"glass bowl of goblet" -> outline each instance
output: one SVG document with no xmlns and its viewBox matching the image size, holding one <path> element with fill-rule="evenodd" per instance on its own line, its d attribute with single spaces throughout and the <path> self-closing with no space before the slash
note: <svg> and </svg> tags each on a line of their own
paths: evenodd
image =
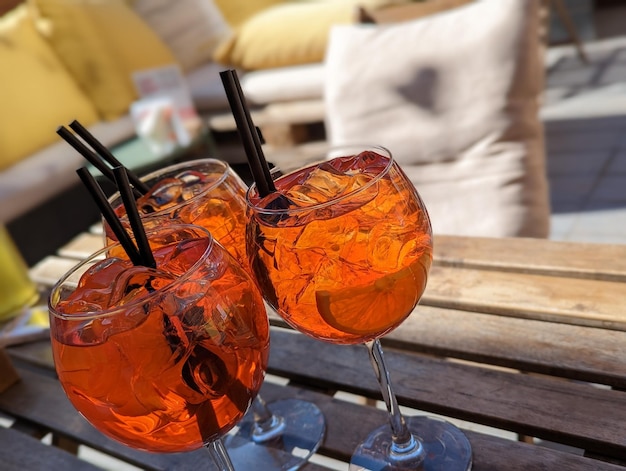
<svg viewBox="0 0 626 471">
<path fill-rule="evenodd" d="M 433 251 L 431 223 L 426 208 L 416 189 L 386 148 L 376 146 L 355 145 L 334 148 L 319 162 L 280 177 L 273 182 L 277 191 L 260 196 L 255 184 L 247 192 L 248 214 L 248 253 L 251 266 L 266 300 L 289 325 L 310 337 L 336 344 L 365 344 L 380 384 L 382 396 L 389 412 L 389 422 L 373 432 L 358 446 L 352 458 L 351 469 L 372 471 L 416 469 L 427 470 L 465 471 L 471 468 L 471 447 L 465 435 L 449 422 L 426 417 L 405 417 L 400 412 L 384 359 L 379 339 L 397 327 L 413 312 L 425 289 Z"/>
<path fill-rule="evenodd" d="M 108 246 L 71 269 L 52 289 L 49 299 L 51 342 L 56 371 L 67 396 L 77 410 L 102 433 L 132 448 L 163 453 L 190 451 L 206 446 L 221 470 L 233 470 L 221 440 L 244 416 L 263 381 L 269 353 L 269 327 L 264 303 L 255 282 L 236 260 L 217 243 L 205 228 L 189 225 L 170 225 L 155 231 L 147 231 L 148 240 L 156 262 L 156 268 L 133 265 L 119 244 Z"/>
<path fill-rule="evenodd" d="M 211 158 L 183 162 L 159 169 L 140 178 L 150 190 L 136 201 L 144 227 L 149 229 L 180 223 L 199 225 L 209 230 L 214 238 L 249 271 L 246 250 L 246 209 L 245 194 L 248 187 L 226 162 Z M 241 467 L 255 466 L 261 469 L 284 471 L 296 469 L 307 461 L 321 444 L 325 431 L 325 420 L 321 411 L 314 403 L 296 398 L 265 402 L 259 394 L 255 399 L 249 413 L 226 438 L 225 442 L 234 463 Z M 119 194 L 115 194 L 109 200 L 125 226 L 129 226 Z M 105 233 L 108 242 L 114 240 L 114 235 L 105 222 Z M 300 426 L 303 422 L 310 424 L 306 430 Z"/>
</svg>

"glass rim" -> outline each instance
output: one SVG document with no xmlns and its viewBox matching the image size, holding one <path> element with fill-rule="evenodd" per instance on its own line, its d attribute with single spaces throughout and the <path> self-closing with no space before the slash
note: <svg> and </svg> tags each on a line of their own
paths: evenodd
<svg viewBox="0 0 626 471">
<path fill-rule="evenodd" d="M 140 218 L 153 218 L 174 211 L 191 202 L 196 201 L 199 197 L 204 196 L 209 192 L 212 191 L 225 181 L 232 167 L 227 162 L 213 158 L 206 158 L 181 162 L 155 170 L 139 178 L 142 182 L 146 182 L 151 179 L 156 177 L 165 172 L 169 172 L 184 168 L 189 168 L 195 165 L 213 163 L 223 166 L 223 171 L 220 177 L 200 192 L 188 199 L 175 205 L 150 213 L 140 213 Z M 116 190 L 108 199 L 109 203 L 113 203 L 113 201 L 120 198 L 120 193 Z"/>
<path fill-rule="evenodd" d="M 122 248 L 119 242 L 106 246 L 91 254 L 85 259 L 77 263 L 64 274 L 53 286 L 48 297 L 48 310 L 51 315 L 62 320 L 82 321 L 114 316 L 121 312 L 133 309 L 146 302 L 153 297 L 167 292 L 187 280 L 213 249 L 215 245 L 215 240 L 208 229 L 201 226 L 189 224 L 169 224 L 164 228 L 146 231 L 148 237 L 154 233 L 166 231 L 172 228 L 191 228 L 204 233 L 209 241 L 207 247 L 200 257 L 187 269 L 183 275 L 175 277 L 177 278 L 166 286 L 157 290 L 145 297 L 117 307 L 96 311 L 90 311 L 82 313 L 67 314 L 61 313 L 52 304 L 54 295 L 59 292 L 66 281 L 84 267 L 88 265 L 92 265 L 101 261 L 106 260 L 107 256 L 101 257 L 114 248 Z M 84 274 L 88 267 L 81 273 L 80 278 Z"/>
<path fill-rule="evenodd" d="M 351 148 L 364 150 L 375 149 L 384 151 L 389 161 L 385 167 L 371 180 L 364 185 L 348 193 L 321 203 L 316 203 L 309 206 L 283 209 L 264 208 L 252 203 L 250 197 L 257 187 L 255 181 L 250 185 L 246 192 L 246 204 L 248 208 L 257 213 L 269 215 L 277 215 L 291 213 L 297 213 L 308 212 L 318 210 L 341 202 L 356 195 L 369 188 L 388 174 L 395 161 L 391 152 L 388 148 L 380 145 L 366 144 L 349 144 L 330 146 L 325 153 L 330 154 L 338 150 Z M 328 160 L 318 160 L 285 174 L 280 176 L 277 180 L 290 176 L 297 172 L 310 168 L 325 162 L 329 162 L 332 158 Z M 269 172 L 281 170 L 277 166 L 269 171 Z"/>
</svg>

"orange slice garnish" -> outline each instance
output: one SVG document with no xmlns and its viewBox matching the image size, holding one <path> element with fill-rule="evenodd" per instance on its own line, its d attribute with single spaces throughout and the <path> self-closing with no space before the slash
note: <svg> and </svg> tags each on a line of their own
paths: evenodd
<svg viewBox="0 0 626 471">
<path fill-rule="evenodd" d="M 430 257 L 423 257 L 407 267 L 397 272 L 383 276 L 370 285 L 347 288 L 335 291 L 327 290 L 316 290 L 316 302 L 318 311 L 324 320 L 334 328 L 347 333 L 361 335 L 377 335 L 398 324 L 406 318 L 415 306 L 425 288 L 428 268 L 424 263 L 430 264 Z"/>
</svg>

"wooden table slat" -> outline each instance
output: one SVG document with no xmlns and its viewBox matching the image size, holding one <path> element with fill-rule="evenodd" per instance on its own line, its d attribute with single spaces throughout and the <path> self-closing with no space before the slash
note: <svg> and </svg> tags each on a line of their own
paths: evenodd
<svg viewBox="0 0 626 471">
<path fill-rule="evenodd" d="M 465 430 L 473 449 L 482 451 L 475 453 L 472 471 L 491 471 L 495 470 L 512 471 L 547 470 L 572 471 L 612 471 L 623 470 L 623 468 L 599 461 L 568 453 L 476 432 Z M 325 440 L 321 450 L 330 456 L 340 459 L 347 460 L 355 446 L 372 430 L 385 423 L 388 415 L 384 410 L 361 406 L 327 397 L 314 392 L 300 389 L 295 397 L 315 402 L 323 412 L 327 420 L 328 428 Z M 262 390 L 263 397 L 269 401 L 295 396 L 287 389 L 268 384 Z"/>
<path fill-rule="evenodd" d="M 542 275 L 450 267 L 433 267 L 430 272 L 427 287 L 420 304 L 449 308 L 555 322 L 562 322 L 611 329 L 626 330 L 626 291 L 623 283 L 589 279 L 565 278 Z"/>
<path fill-rule="evenodd" d="M 473 313 L 420 305 L 402 325 L 382 339 L 383 343 L 392 347 L 517 369 L 525 371 L 596 383 L 626 389 L 626 332 L 559 323 L 546 322 L 480 313 Z"/>
<path fill-rule="evenodd" d="M 541 239 L 519 238 L 475 238 L 441 235 L 435 235 L 435 261 L 437 265 L 489 269 L 499 271 L 518 271 L 538 274 L 619 281 L 626 281 L 626 245 L 590 244 L 559 242 Z M 70 258 L 84 258 L 103 246 L 103 237 L 101 233 L 87 232 L 79 235 L 59 249 L 58 254 Z"/>
<path fill-rule="evenodd" d="M 92 447 L 147 470 L 186 470 L 205 469 L 207 465 L 205 450 L 177 455 L 153 455 L 129 449 L 101 435 L 86 422 L 73 408 L 63 393 L 59 384 L 45 375 L 41 376 L 32 371 L 19 369 L 24 381 L 9 395 L 0 395 L 0 408 L 20 417 L 31 418 L 71 438 L 75 438 Z M 603 462 L 564 452 L 469 431 L 467 435 L 476 450 L 473 471 L 503 470 L 512 471 L 526 471 L 530 469 L 558 469 L 562 471 L 615 471 L 622 468 Z M 313 401 L 321 408 L 327 420 L 327 433 L 320 452 L 335 458 L 347 460 L 356 445 L 368 432 L 386 421 L 386 413 L 378 409 L 345 402 L 311 391 L 266 383 L 261 392 L 267 401 L 295 397 Z M 329 471 L 325 467 L 310 463 L 300 469 L 304 471 Z"/>
<path fill-rule="evenodd" d="M 566 445 L 613 454 L 620 458 L 626 458 L 626 395 L 619 391 L 607 390 L 565 380 L 508 372 L 461 364 L 424 356 L 403 354 L 394 350 L 387 350 L 386 355 L 400 405 L 562 443 Z M 284 331 L 273 331 L 272 342 L 281 346 L 271 351 L 269 372 L 288 377 L 302 383 L 338 389 L 373 398 L 380 398 L 380 393 L 365 348 L 361 346 L 320 345 L 316 341 L 295 333 Z M 613 412 L 609 415 L 604 413 L 608 408 Z"/>
<path fill-rule="evenodd" d="M 57 254 L 62 257 L 78 259 L 83 259 L 100 249 L 104 247 L 104 235 L 86 232 L 78 235 L 58 250 Z"/>
<path fill-rule="evenodd" d="M 577 471 L 626 469 L 626 316 L 626 245 L 564 243 L 537 239 L 493 239 L 437 235 L 435 239 L 435 259 L 423 301 L 403 324 L 384 338 L 385 354 L 400 404 L 417 414 L 439 414 L 461 421 L 473 446 L 474 471 L 535 469 Z M 262 392 L 265 399 L 299 397 L 313 400 L 326 414 L 328 433 L 318 453 L 346 462 L 358 441 L 370 430 L 387 421 L 384 410 L 331 397 L 333 391 L 352 393 L 376 400 L 381 395 L 365 349 L 361 346 L 339 346 L 322 343 L 278 326 L 285 323 L 271 311 L 272 343 L 268 373 L 291 382 L 287 387 L 265 382 Z M 31 424 L 34 430 L 55 430 L 57 438 L 77 441 L 148 470 L 191 469 L 207 466 L 206 453 L 146 456 L 106 438 L 90 426 L 69 404 L 54 373 L 49 341 L 38 341 L 8 349 L 23 379 L 0 395 L 0 411 L 22 423 Z M 93 233 L 77 237 L 59 251 L 62 256 L 51 257 L 30 272 L 43 274 L 44 286 L 52 284 L 74 263 L 102 246 L 102 235 Z M 585 450 L 586 457 L 571 452 L 506 439 L 517 434 L 536 437 L 561 447 Z M 323 471 L 325 467 L 310 463 L 302 470 Z"/>
<path fill-rule="evenodd" d="M 435 262 L 440 265 L 522 272 L 569 277 L 577 277 L 626 282 L 626 245 L 620 245 L 566 242 L 528 238 L 494 238 L 435 235 L 434 242 Z"/>
<path fill-rule="evenodd" d="M 54 431 L 63 436 L 84 444 L 104 453 L 146 470 L 162 471 L 181 470 L 213 469 L 209 463 L 209 457 L 206 450 L 202 449 L 190 453 L 172 454 L 155 454 L 134 450 L 104 436 L 86 421 L 73 407 L 64 393 L 59 382 L 44 372 L 17 367 L 22 380 L 0 396 L 0 410 L 14 417 L 28 421 Z M 310 464 L 300 469 L 308 471 L 329 471 L 326 467 Z"/>
<path fill-rule="evenodd" d="M 55 447 L 45 445 L 40 441 L 25 434 L 9 428 L 0 427 L 0 468 L 4 471 L 38 471 L 61 470 L 84 471 L 102 471 L 100 468 L 80 459 L 75 456 Z"/>
</svg>

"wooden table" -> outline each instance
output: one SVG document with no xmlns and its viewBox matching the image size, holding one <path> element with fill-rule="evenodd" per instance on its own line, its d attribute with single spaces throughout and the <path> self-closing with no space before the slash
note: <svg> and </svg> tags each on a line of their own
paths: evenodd
<svg viewBox="0 0 626 471">
<path fill-rule="evenodd" d="M 385 353 L 400 404 L 407 408 L 407 414 L 440 414 L 461 425 L 473 446 L 474 471 L 582 470 L 589 471 L 626 470 L 626 256 L 626 246 L 581 244 L 525 239 L 488 239 L 438 236 L 435 240 L 436 259 L 423 300 L 408 321 L 384 339 Z M 370 405 L 380 394 L 364 346 L 335 346 L 318 342 L 283 328 L 280 319 L 272 315 L 272 343 L 269 374 L 289 381 L 287 386 L 267 381 L 261 390 L 266 400 L 296 396 L 315 401 L 327 416 L 327 435 L 319 453 L 346 463 L 357 443 L 372 429 L 386 421 L 386 412 Z M 48 464 L 50 450 L 71 461 L 72 455 L 54 447 L 42 447 L 30 437 L 52 432 L 53 442 L 70 451 L 81 443 L 148 470 L 209 469 L 206 451 L 175 455 L 155 455 L 133 451 L 104 437 L 83 420 L 67 401 L 54 374 L 48 341 L 39 341 L 9 348 L 9 352 L 23 380 L 0 395 L 0 411 L 16 420 L 14 428 L 0 431 L 0 463 L 11 463 L 22 450 Z M 38 273 L 54 278 L 52 266 L 99 244 L 100 235 L 83 235 L 61 251 L 62 257 L 42 262 Z M 307 471 L 329 470 L 326 465 L 310 463 L 303 468 Z M 31 465 L 28 469 L 53 469 Z M 93 469 L 83 462 L 83 469 Z"/>
</svg>

